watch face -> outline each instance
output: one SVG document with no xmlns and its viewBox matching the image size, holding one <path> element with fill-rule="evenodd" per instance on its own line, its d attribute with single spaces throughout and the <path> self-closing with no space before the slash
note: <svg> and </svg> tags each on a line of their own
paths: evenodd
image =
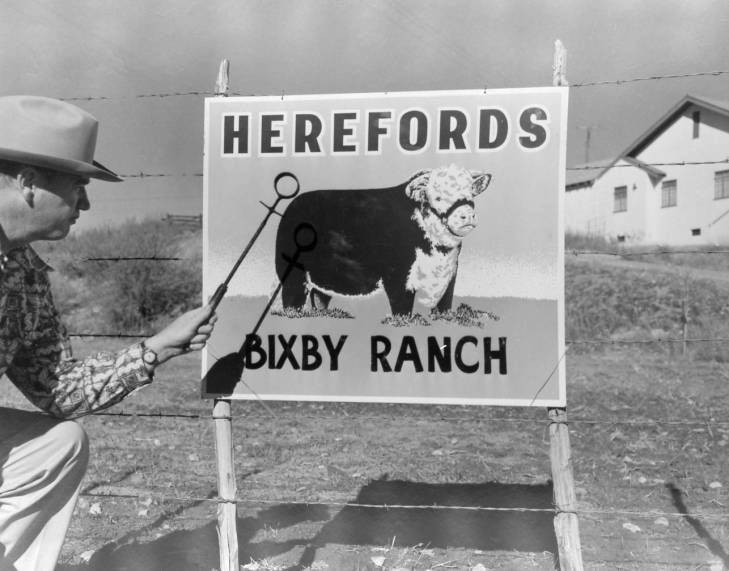
<svg viewBox="0 0 729 571">
<path fill-rule="evenodd" d="M 155 353 L 149 349 L 145 349 L 142 357 L 144 362 L 151 365 L 155 363 L 157 359 L 157 357 Z"/>
</svg>

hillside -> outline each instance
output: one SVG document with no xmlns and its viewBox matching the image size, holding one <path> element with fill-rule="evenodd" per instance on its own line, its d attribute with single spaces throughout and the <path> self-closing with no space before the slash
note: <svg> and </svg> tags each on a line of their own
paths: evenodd
<svg viewBox="0 0 729 571">
<path fill-rule="evenodd" d="M 572 351 L 597 351 L 604 343 L 647 342 L 645 349 L 663 352 L 683 352 L 683 339 L 729 339 L 729 252 L 709 248 L 666 252 L 666 248 L 625 249 L 604 241 L 568 236 L 566 243 L 565 292 L 566 298 L 566 336 Z M 40 243 L 37 250 L 56 270 L 52 276 L 55 299 L 71 332 L 101 332 L 143 333 L 152 331 L 175 315 L 198 304 L 201 298 L 202 237 L 200 229 L 178 226 L 163 221 L 148 220 L 139 222 L 130 222 L 118 229 L 83 232 L 64 241 Z M 694 358 L 726 360 L 729 354 L 722 343 L 687 343 L 687 350 Z M 154 260 L 116 260 L 112 258 L 158 258 Z"/>
</svg>

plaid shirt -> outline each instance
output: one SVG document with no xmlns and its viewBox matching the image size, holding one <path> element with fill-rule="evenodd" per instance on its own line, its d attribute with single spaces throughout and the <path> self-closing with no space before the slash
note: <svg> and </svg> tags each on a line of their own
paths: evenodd
<svg viewBox="0 0 729 571">
<path fill-rule="evenodd" d="M 5 374 L 28 399 L 40 408 L 59 418 L 71 418 L 81 416 L 113 405 L 138 388 L 152 382 L 141 358 L 142 351 L 141 344 L 136 344 L 116 353 L 102 352 L 81 360 L 73 359 L 67 331 L 60 320 L 52 299 L 48 274 L 50 269 L 30 247 L 12 251 L 0 261 L 0 375 Z"/>
</svg>

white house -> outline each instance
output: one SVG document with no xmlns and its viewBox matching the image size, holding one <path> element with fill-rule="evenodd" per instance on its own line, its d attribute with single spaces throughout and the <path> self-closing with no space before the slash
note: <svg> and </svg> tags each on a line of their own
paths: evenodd
<svg viewBox="0 0 729 571">
<path fill-rule="evenodd" d="M 729 243 L 729 102 L 716 101 L 688 94 L 634 142 L 616 159 L 573 169 L 567 171 L 565 206 L 565 227 L 568 232 L 597 235 L 623 242 L 679 245 Z"/>
</svg>

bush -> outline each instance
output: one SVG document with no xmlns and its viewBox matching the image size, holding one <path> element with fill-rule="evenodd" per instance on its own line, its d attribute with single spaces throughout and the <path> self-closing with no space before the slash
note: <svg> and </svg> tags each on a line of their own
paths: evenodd
<svg viewBox="0 0 729 571">
<path fill-rule="evenodd" d="M 597 264 L 567 263 L 565 275 L 566 320 L 566 336 L 568 340 L 659 341 L 645 347 L 673 352 L 681 349 L 684 323 L 683 317 L 686 312 L 689 338 L 729 338 L 729 299 L 727 288 L 717 282 L 669 272 L 602 266 Z M 700 343 L 691 347 L 692 354 L 699 358 L 724 360 L 728 355 L 722 344 Z M 579 345 L 575 348 L 583 350 L 590 345 Z M 667 343 L 667 339 L 679 340 L 679 343 Z"/>
<path fill-rule="evenodd" d="M 608 240 L 604 237 L 597 235 L 589 235 L 570 232 L 565 232 L 565 250 L 567 254 L 573 251 L 582 252 L 586 251 L 595 252 L 615 252 L 618 248 L 618 242 Z"/>
<path fill-rule="evenodd" d="M 179 314 L 201 303 L 201 238 L 199 230 L 188 230 L 163 221 L 146 220 L 129 222 L 119 227 L 90 230 L 57 242 L 42 243 L 37 249 L 58 271 L 52 278 L 57 305 L 70 329 L 84 333 L 102 330 L 123 333 L 150 333 Z M 97 258 L 180 258 L 179 261 L 130 260 L 93 260 Z"/>
</svg>

